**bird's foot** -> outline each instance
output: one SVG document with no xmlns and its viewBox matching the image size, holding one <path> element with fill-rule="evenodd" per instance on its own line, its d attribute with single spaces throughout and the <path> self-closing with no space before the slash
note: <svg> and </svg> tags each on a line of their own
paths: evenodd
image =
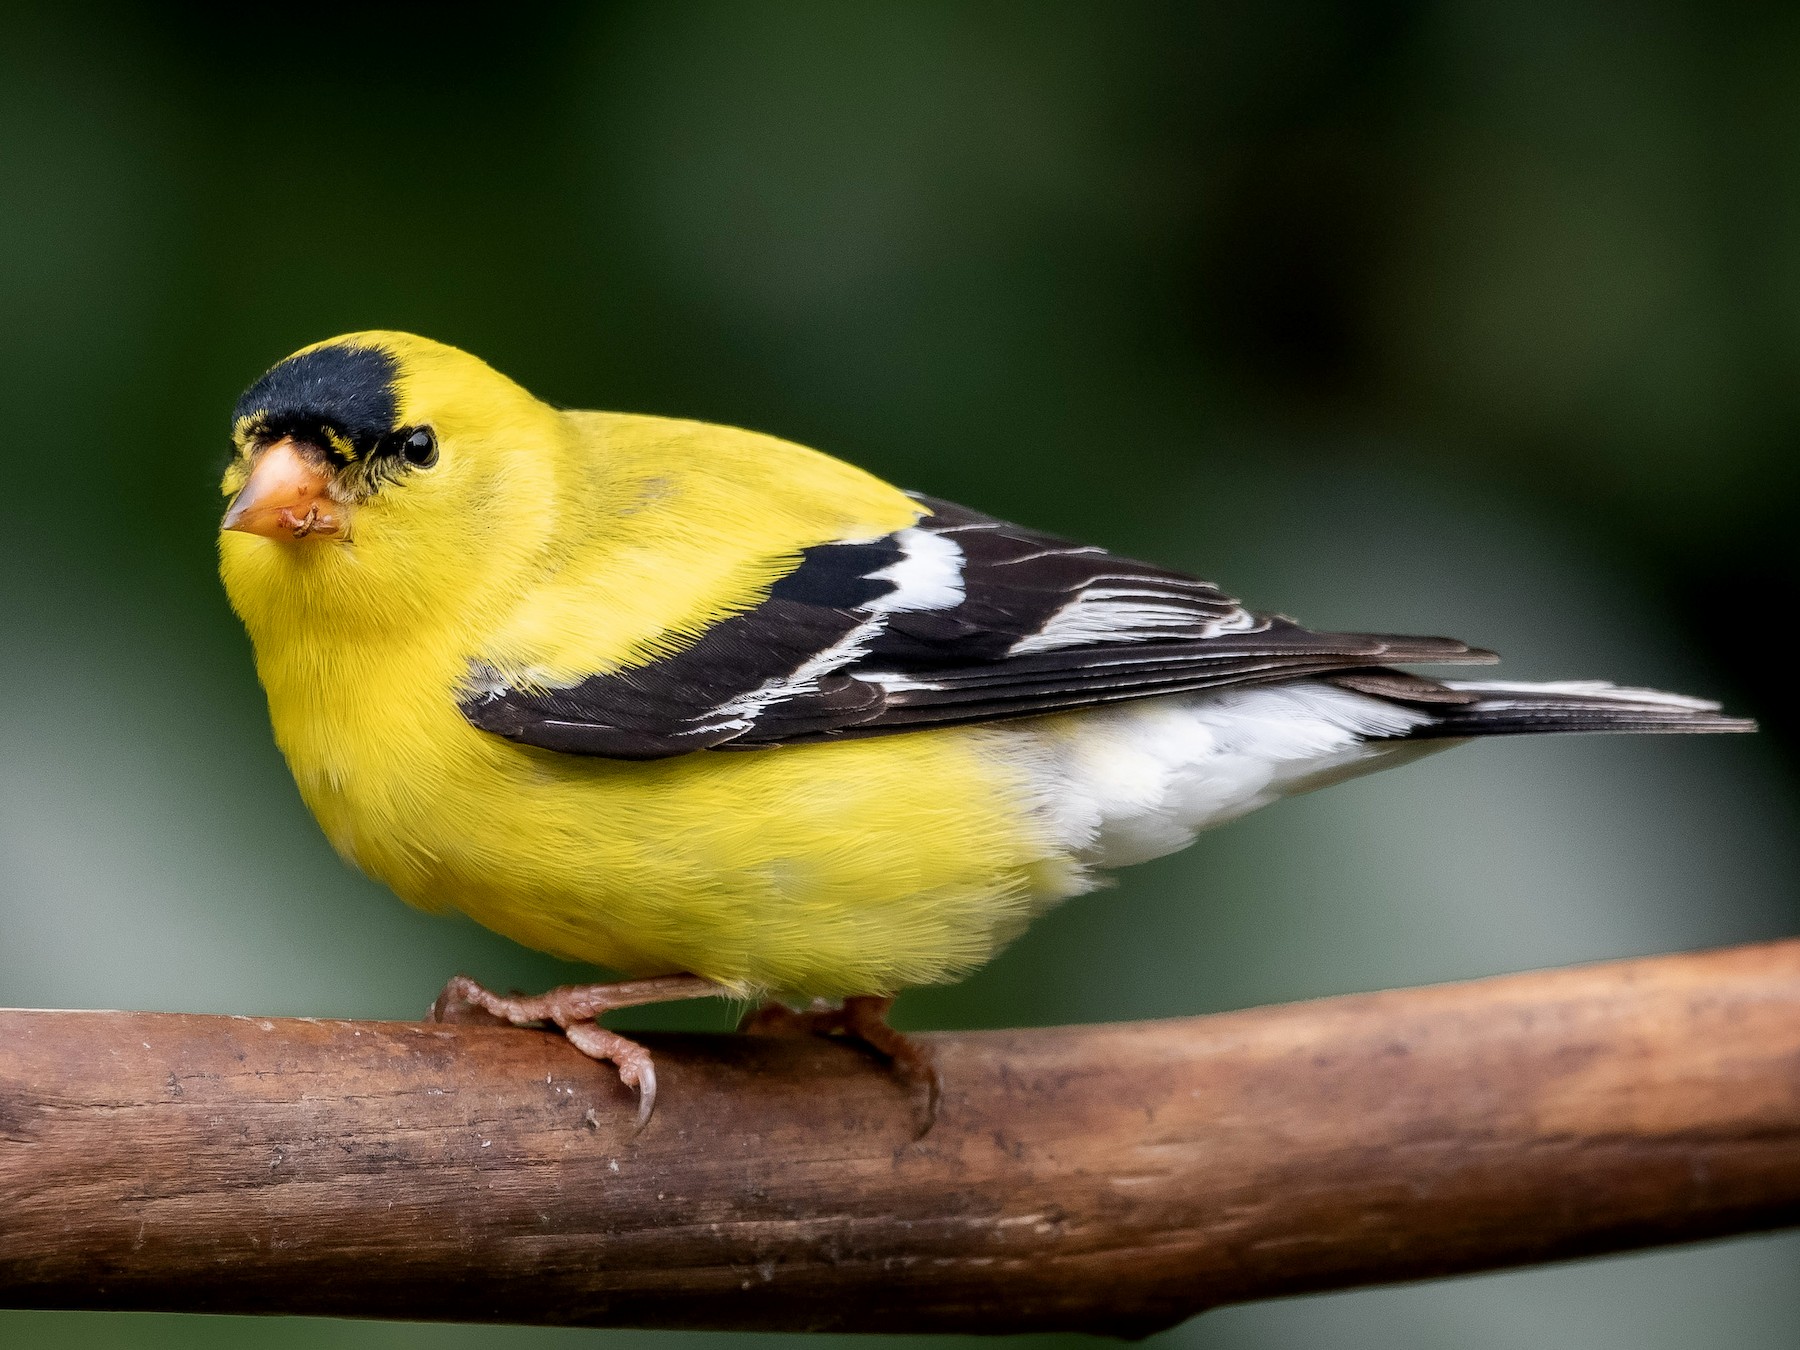
<svg viewBox="0 0 1800 1350">
<path fill-rule="evenodd" d="M 498 995 L 465 975 L 452 976 L 430 1009 L 431 1021 L 450 1023 L 498 1023 L 524 1027 L 551 1023 L 561 1029 L 571 1044 L 592 1059 L 614 1063 L 622 1083 L 638 1092 L 639 1104 L 637 1127 L 641 1131 L 654 1109 L 658 1086 L 652 1057 L 644 1047 L 599 1025 L 597 1018 L 608 1011 L 646 1004 L 731 994 L 720 985 L 693 975 L 675 975 L 603 984 L 558 987 L 536 996 Z"/>
<path fill-rule="evenodd" d="M 890 1026 L 886 1019 L 894 1000 L 891 996 L 853 996 L 834 1006 L 824 999 L 815 1000 L 807 1009 L 797 1011 L 777 1001 L 769 1000 L 747 1014 L 738 1027 L 743 1034 L 769 1036 L 822 1035 L 859 1042 L 888 1061 L 896 1077 L 916 1096 L 923 1095 L 923 1109 L 917 1113 L 916 1138 L 922 1138 L 934 1125 L 941 1095 L 941 1079 L 930 1053 L 922 1045 Z"/>
</svg>

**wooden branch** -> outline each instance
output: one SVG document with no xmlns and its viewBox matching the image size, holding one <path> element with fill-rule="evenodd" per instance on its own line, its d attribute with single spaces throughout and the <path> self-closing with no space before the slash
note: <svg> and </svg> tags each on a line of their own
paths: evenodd
<svg viewBox="0 0 1800 1350">
<path fill-rule="evenodd" d="M 868 1054 L 841 1043 L 654 1036 L 663 1085 L 655 1119 L 634 1139 L 630 1096 L 553 1034 L 495 1028 L 87 1012 L 0 1012 L 0 1305 L 228 1311 L 657 1327 L 1147 1333 L 1222 1303 L 1552 1260 L 1800 1223 L 1800 941 L 1165 1022 L 930 1037 L 947 1089 L 936 1128 L 915 1143 L 905 1094 Z"/>
</svg>

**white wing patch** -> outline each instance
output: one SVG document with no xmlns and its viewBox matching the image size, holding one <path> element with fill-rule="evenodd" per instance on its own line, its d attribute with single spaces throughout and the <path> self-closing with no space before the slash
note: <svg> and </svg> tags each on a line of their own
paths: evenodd
<svg viewBox="0 0 1800 1350">
<path fill-rule="evenodd" d="M 1557 694 L 1702 712 L 1718 712 L 1721 705 L 1715 701 L 1662 691 L 1617 685 L 1604 681 L 1583 680 L 1543 682 L 1444 680 L 1443 684 L 1452 689 L 1483 695 L 1482 706 L 1505 707 L 1533 707 L 1540 701 L 1529 698 L 1510 700 L 1505 695 Z"/>
<path fill-rule="evenodd" d="M 872 578 L 894 583 L 894 591 L 869 603 L 867 608 L 876 613 L 901 612 L 953 608 L 965 599 L 963 575 L 964 551 L 958 543 L 945 535 L 911 526 L 896 533 L 893 537 L 902 549 L 902 558 L 868 575 Z"/>
<path fill-rule="evenodd" d="M 1022 655 L 1037 652 L 1105 643 L 1147 641 L 1177 637 L 1212 638 L 1224 633 L 1253 631 L 1265 621 L 1240 606 L 1222 616 L 1201 618 L 1193 609 L 1182 604 L 1179 595 L 1132 584 L 1131 578 L 1115 578 L 1119 585 L 1090 585 L 1050 616 L 1038 631 L 1013 643 L 1007 655 Z"/>
<path fill-rule="evenodd" d="M 946 687 L 942 682 L 928 680 L 889 671 L 860 671 L 857 678 L 878 684 L 889 693 L 912 691 L 929 691 L 940 690 Z"/>
<path fill-rule="evenodd" d="M 963 550 L 954 540 L 911 526 L 893 535 L 902 550 L 901 558 L 868 575 L 872 579 L 890 581 L 895 589 L 860 607 L 871 616 L 828 647 L 817 652 L 789 674 L 765 681 L 761 686 L 721 703 L 700 730 L 747 730 L 767 707 L 815 691 L 824 677 L 860 659 L 885 628 L 887 614 L 956 607 L 963 601 Z"/>
</svg>

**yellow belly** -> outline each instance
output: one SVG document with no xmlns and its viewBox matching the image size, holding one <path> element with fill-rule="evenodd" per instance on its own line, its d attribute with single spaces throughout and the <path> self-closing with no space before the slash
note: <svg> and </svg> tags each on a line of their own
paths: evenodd
<svg viewBox="0 0 1800 1350">
<path fill-rule="evenodd" d="M 945 730 L 765 751 L 709 751 L 645 764 L 575 757 L 513 745 L 472 729 L 447 699 L 365 718 L 355 709 L 284 709 L 271 697 L 277 733 L 306 799 L 338 850 L 415 905 L 455 909 L 529 947 L 639 975 L 687 970 L 749 993 L 839 995 L 881 992 L 957 978 L 982 963 L 1046 905 L 1081 888 L 1079 873 L 1036 813 L 1019 736 L 998 728 Z"/>
</svg>

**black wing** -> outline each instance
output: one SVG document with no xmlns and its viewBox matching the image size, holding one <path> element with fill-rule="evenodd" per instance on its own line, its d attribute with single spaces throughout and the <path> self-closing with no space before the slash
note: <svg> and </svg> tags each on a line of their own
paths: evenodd
<svg viewBox="0 0 1800 1350">
<path fill-rule="evenodd" d="M 1282 617 L 1253 613 L 1208 582 L 1002 522 L 951 504 L 919 497 L 924 514 L 915 525 L 878 540 L 811 547 L 757 606 L 717 623 L 694 645 L 672 656 L 547 691 L 510 688 L 485 669 L 475 671 L 462 708 L 473 725 L 513 740 L 557 751 L 630 759 L 659 758 L 705 748 L 759 748 L 1025 716 L 1157 695 L 1322 675 L 1385 697 L 1459 704 L 1471 697 L 1420 677 L 1382 668 L 1389 663 L 1487 661 L 1492 656 L 1451 639 L 1312 632 Z"/>
</svg>

